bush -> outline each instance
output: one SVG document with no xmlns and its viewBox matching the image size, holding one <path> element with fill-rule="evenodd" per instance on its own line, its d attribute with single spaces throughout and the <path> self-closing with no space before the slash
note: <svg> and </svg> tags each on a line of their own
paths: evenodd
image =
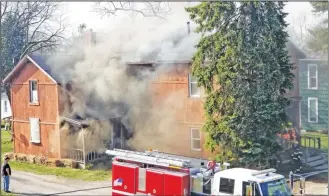
<svg viewBox="0 0 329 196">
<path fill-rule="evenodd" d="M 324 134 L 328 134 L 328 129 L 324 129 L 326 130 L 322 130 L 321 133 Z"/>
<path fill-rule="evenodd" d="M 29 155 L 19 153 L 15 153 L 9 152 L 11 153 L 6 153 L 5 156 L 8 156 L 13 160 L 21 162 L 25 162 L 29 163 L 36 164 L 44 165 L 52 167 L 58 167 L 77 168 L 78 166 L 76 162 L 76 161 L 69 159 L 64 159 L 46 158 L 41 156 Z"/>
</svg>

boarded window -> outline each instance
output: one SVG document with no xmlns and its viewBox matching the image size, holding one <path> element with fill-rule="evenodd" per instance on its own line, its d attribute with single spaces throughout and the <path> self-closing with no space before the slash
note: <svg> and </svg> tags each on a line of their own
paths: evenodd
<svg viewBox="0 0 329 196">
<path fill-rule="evenodd" d="M 308 88 L 311 89 L 317 89 L 318 87 L 318 74 L 317 65 L 315 64 L 309 64 L 308 67 Z"/>
<path fill-rule="evenodd" d="M 309 99 L 308 97 L 308 121 L 310 122 L 317 123 L 318 121 L 318 100 L 319 99 L 310 97 Z"/>
<path fill-rule="evenodd" d="M 30 141 L 33 143 L 40 143 L 40 132 L 39 119 L 37 118 L 30 118 L 30 135 L 31 133 Z"/>
<path fill-rule="evenodd" d="M 234 194 L 234 186 L 235 180 L 227 178 L 220 178 L 219 192 L 224 193 L 230 194 Z"/>
<path fill-rule="evenodd" d="M 200 87 L 197 86 L 197 82 L 196 78 L 194 78 L 190 73 L 189 76 L 189 96 L 192 97 L 200 97 L 201 93 Z"/>
<path fill-rule="evenodd" d="M 38 103 L 38 94 L 37 81 L 29 81 L 29 85 L 30 93 L 29 91 L 30 97 L 30 103 Z"/>
<path fill-rule="evenodd" d="M 201 136 L 200 129 L 198 128 L 191 128 L 191 146 L 192 150 L 201 150 Z"/>
</svg>

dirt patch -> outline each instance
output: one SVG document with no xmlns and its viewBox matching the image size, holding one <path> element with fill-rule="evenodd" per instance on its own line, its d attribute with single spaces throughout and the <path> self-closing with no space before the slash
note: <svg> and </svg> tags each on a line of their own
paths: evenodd
<svg viewBox="0 0 329 196">
<path fill-rule="evenodd" d="M 305 194 L 310 195 L 328 195 L 328 190 L 327 188 L 328 184 L 326 183 L 316 183 L 307 181 L 306 183 Z"/>
</svg>

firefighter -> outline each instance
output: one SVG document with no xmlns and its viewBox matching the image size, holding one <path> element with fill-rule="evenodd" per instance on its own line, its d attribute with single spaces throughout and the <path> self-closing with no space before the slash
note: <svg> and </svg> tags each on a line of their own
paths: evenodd
<svg viewBox="0 0 329 196">
<path fill-rule="evenodd" d="M 302 163 L 301 158 L 303 154 L 301 150 L 300 152 L 299 145 L 300 144 L 296 144 L 295 146 L 294 153 L 292 155 L 293 160 L 295 168 L 295 172 L 294 170 L 295 173 L 300 173 L 302 170 Z"/>
</svg>

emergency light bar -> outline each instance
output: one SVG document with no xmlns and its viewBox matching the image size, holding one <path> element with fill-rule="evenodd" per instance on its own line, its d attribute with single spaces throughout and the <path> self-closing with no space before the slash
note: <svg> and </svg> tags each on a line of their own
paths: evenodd
<svg viewBox="0 0 329 196">
<path fill-rule="evenodd" d="M 275 169 L 271 168 L 273 169 L 268 169 L 254 172 L 250 175 L 255 176 L 268 173 L 272 173 L 276 172 L 276 169 Z"/>
</svg>

